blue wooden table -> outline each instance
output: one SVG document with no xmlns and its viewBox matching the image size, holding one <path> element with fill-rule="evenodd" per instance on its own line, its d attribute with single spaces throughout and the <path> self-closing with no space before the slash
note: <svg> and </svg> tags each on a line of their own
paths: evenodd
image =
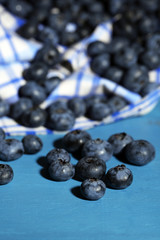
<svg viewBox="0 0 160 240">
<path fill-rule="evenodd" d="M 134 177 L 132 185 L 128 188 L 124 190 L 115 190 L 107 189 L 104 197 L 97 201 L 89 201 L 82 199 L 78 191 L 81 183 L 75 180 L 65 182 L 55 182 L 48 179 L 45 171 L 43 158 L 53 147 L 54 142 L 64 135 L 56 135 L 40 136 L 44 144 L 43 150 L 35 155 L 25 155 L 19 159 L 8 163 L 12 166 L 15 175 L 13 180 L 9 185 L 0 186 L 0 240 L 77 240 L 138 240 L 160 240 L 160 104 L 158 104 L 154 110 L 148 115 L 141 117 L 129 119 L 105 126 L 92 129 L 88 131 L 94 139 L 98 137 L 106 140 L 112 134 L 125 131 L 136 139 L 145 139 L 151 142 L 156 148 L 156 157 L 152 162 L 145 166 L 141 167 L 126 165 L 132 170 Z M 108 169 L 119 164 L 118 160 L 113 157 L 107 164 Z M 78 161 L 72 158 L 72 162 L 75 163 Z M 17 137 L 17 139 L 22 139 L 22 137 Z"/>
</svg>

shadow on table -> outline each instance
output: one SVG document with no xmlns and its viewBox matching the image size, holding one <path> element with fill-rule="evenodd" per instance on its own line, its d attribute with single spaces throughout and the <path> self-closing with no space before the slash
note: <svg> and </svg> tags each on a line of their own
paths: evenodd
<svg viewBox="0 0 160 240">
<path fill-rule="evenodd" d="M 82 195 L 80 189 L 80 187 L 78 186 L 71 188 L 71 190 L 70 190 L 73 195 L 80 199 L 85 200 L 86 200 Z"/>
</svg>

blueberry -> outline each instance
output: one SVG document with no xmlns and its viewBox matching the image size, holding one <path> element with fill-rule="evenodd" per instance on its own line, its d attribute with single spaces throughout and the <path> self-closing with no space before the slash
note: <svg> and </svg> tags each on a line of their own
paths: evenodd
<svg viewBox="0 0 160 240">
<path fill-rule="evenodd" d="M 95 139 L 91 139 L 85 142 L 82 149 L 82 156 L 95 157 L 96 157 L 104 161 L 105 162 L 109 160 L 112 156 L 113 152 L 112 145 L 108 142 L 99 138 Z"/>
<path fill-rule="evenodd" d="M 52 115 L 52 111 L 53 113 L 56 109 L 63 108 L 68 109 L 67 102 L 65 99 L 60 99 L 56 101 L 51 104 L 47 109 L 47 110 L 50 116 L 51 113 Z"/>
<path fill-rule="evenodd" d="M 101 41 L 97 41 L 99 40 L 92 42 L 88 45 L 87 50 L 87 54 L 91 57 L 95 57 L 95 56 L 103 54 L 105 52 L 107 52 L 107 44 Z"/>
<path fill-rule="evenodd" d="M 21 141 L 14 139 L 6 139 L 0 142 L 0 159 L 4 161 L 8 161 L 15 160 L 19 158 L 23 155 L 24 151 L 23 145 Z"/>
<path fill-rule="evenodd" d="M 80 188 L 81 190 L 82 195 L 87 199 L 90 200 L 97 200 L 103 197 L 105 193 L 106 189 L 105 183 L 101 180 L 97 179 L 87 179 L 83 181 Z"/>
<path fill-rule="evenodd" d="M 80 40 L 79 32 L 76 31 L 70 32 L 65 31 L 61 33 L 61 36 L 59 41 L 61 45 L 67 46 L 71 46 L 72 45 Z"/>
<path fill-rule="evenodd" d="M 5 140 L 5 133 L 3 129 L 1 127 L 0 129 L 0 140 L 1 142 L 4 138 Z"/>
<path fill-rule="evenodd" d="M 160 50 L 160 34 L 158 33 L 151 35 L 146 41 L 146 46 L 148 49 L 152 49 L 159 52 Z"/>
<path fill-rule="evenodd" d="M 75 172 L 75 169 L 73 165 L 69 162 L 64 161 L 60 159 L 53 161 L 52 162 L 49 167 L 48 170 L 49 174 L 51 178 L 52 179 L 58 181 L 66 181 L 70 179 L 74 176 Z"/>
<path fill-rule="evenodd" d="M 120 132 L 122 133 L 118 133 L 111 135 L 107 141 L 112 145 L 113 150 L 113 154 L 115 155 L 120 154 L 126 145 L 132 141 L 133 141 L 133 138 L 131 136 L 124 132 Z"/>
<path fill-rule="evenodd" d="M 124 49 L 129 46 L 130 42 L 127 38 L 123 37 L 115 36 L 117 37 L 113 37 L 113 38 L 109 44 L 108 45 L 108 52 L 113 54 L 117 52 L 122 50 L 123 49 Z"/>
<path fill-rule="evenodd" d="M 87 114 L 87 117 L 93 120 L 100 121 L 104 119 L 106 117 L 110 115 L 111 111 L 109 107 L 106 103 L 100 102 L 98 102 L 88 108 L 87 111 L 86 116 Z"/>
<path fill-rule="evenodd" d="M 81 98 L 79 97 L 75 97 L 69 100 L 68 101 L 68 107 L 74 114 L 76 118 L 81 116 L 85 115 L 86 109 L 85 101 Z"/>
<path fill-rule="evenodd" d="M 23 137 L 22 141 L 24 149 L 24 152 L 28 154 L 35 154 L 37 153 L 42 149 L 43 145 L 42 141 L 41 140 L 38 136 L 32 135 L 25 135 L 27 136 Z"/>
<path fill-rule="evenodd" d="M 152 161 L 155 157 L 155 149 L 153 145 L 149 142 L 145 140 L 135 140 L 128 144 L 124 150 L 125 156 L 127 161 L 132 164 L 140 166 L 144 165 Z"/>
<path fill-rule="evenodd" d="M 75 167 L 76 175 L 78 177 L 82 180 L 88 179 L 91 178 L 95 178 L 100 179 L 105 175 L 106 169 L 106 165 L 104 161 L 94 156 L 95 157 L 90 157 L 86 156 L 79 160 Z"/>
<path fill-rule="evenodd" d="M 103 75 L 108 67 L 109 67 L 110 63 L 110 55 L 106 53 L 102 53 L 104 54 L 101 54 L 97 56 L 96 56 L 91 60 L 90 65 L 90 66 L 93 72 L 101 76 L 103 76 Z"/>
<path fill-rule="evenodd" d="M 136 24 L 132 22 L 130 22 L 126 19 L 123 17 L 113 23 L 113 36 L 126 38 L 129 40 L 133 41 L 137 40 L 138 34 L 137 27 L 136 29 Z"/>
<path fill-rule="evenodd" d="M 72 128 L 75 122 L 75 118 L 73 112 L 71 110 L 64 108 L 56 108 L 56 109 L 52 111 L 53 112 L 49 114 L 47 123 L 49 128 L 53 129 L 54 130 L 60 131 L 64 131 L 68 130 Z"/>
<path fill-rule="evenodd" d="M 45 26 L 44 28 L 40 29 L 38 29 L 37 38 L 37 39 L 46 44 L 49 43 L 50 45 L 50 43 L 54 45 L 56 45 L 59 41 L 59 36 L 57 32 L 53 29 L 49 27 Z"/>
<path fill-rule="evenodd" d="M 34 81 L 40 83 L 38 82 L 43 82 L 46 77 L 48 72 L 48 68 L 44 63 L 40 62 L 34 62 L 36 63 L 32 63 L 28 68 L 23 71 L 23 76 L 25 80 L 30 81 Z"/>
<path fill-rule="evenodd" d="M 123 80 L 122 83 L 123 86 L 131 91 L 138 93 L 142 90 L 149 81 L 148 69 L 144 66 L 140 65 L 135 65 L 132 67 L 127 71 Z"/>
<path fill-rule="evenodd" d="M 144 0 L 139 0 L 138 2 L 140 6 L 140 8 L 141 8 L 148 11 L 156 11 L 158 9 L 159 5 L 159 1 L 157 0 L 146 0 L 148 1 Z"/>
<path fill-rule="evenodd" d="M 27 110 L 33 107 L 33 104 L 31 99 L 27 98 L 19 98 L 19 100 L 11 105 L 10 110 L 10 115 L 12 118 L 17 120 L 18 119 L 19 119 L 22 114 Z"/>
<path fill-rule="evenodd" d="M 22 115 L 20 121 L 21 119 L 21 124 L 27 127 L 33 128 L 37 127 L 42 126 L 45 124 L 47 115 L 45 110 L 42 109 L 37 107 L 38 108 L 32 108 L 25 111 Z"/>
<path fill-rule="evenodd" d="M 47 97 L 47 95 L 45 89 L 41 86 L 35 82 L 33 81 L 29 81 L 31 82 L 28 82 L 24 85 L 20 87 L 18 93 L 20 97 L 30 98 L 32 101 L 34 105 L 38 105 L 44 101 Z"/>
<path fill-rule="evenodd" d="M 109 12 L 113 15 L 120 13 L 121 13 L 124 7 L 125 0 L 110 0 L 106 3 L 108 3 L 108 8 Z"/>
<path fill-rule="evenodd" d="M 119 165 L 113 168 L 109 169 L 106 175 L 105 182 L 107 187 L 115 189 L 124 189 L 131 185 L 131 184 L 133 180 L 133 175 L 130 169 L 126 168 L 126 166 L 124 165 Z"/>
<path fill-rule="evenodd" d="M 61 160 L 64 162 L 69 163 L 71 158 L 69 154 L 65 149 L 62 148 L 58 149 L 60 148 L 56 148 L 52 150 L 48 152 L 48 153 L 46 157 L 48 164 L 50 164 L 54 161 Z"/>
<path fill-rule="evenodd" d="M 46 91 L 46 92 L 48 95 L 54 90 L 58 87 L 62 80 L 63 79 L 58 78 L 60 77 L 55 76 L 53 77 L 47 78 L 42 84 L 44 87 Z"/>
<path fill-rule="evenodd" d="M 66 26 L 68 22 L 68 15 L 63 13 L 58 13 L 58 12 L 56 13 L 51 13 L 48 17 L 48 25 L 52 28 L 59 32 L 63 32 L 64 31 Z"/>
<path fill-rule="evenodd" d="M 8 102 L 4 100 L 1 100 L 0 98 L 0 118 L 4 116 L 7 116 L 8 115 L 10 110 L 10 106 Z"/>
<path fill-rule="evenodd" d="M 115 65 L 122 68 L 123 69 L 127 69 L 131 67 L 131 66 L 137 62 L 137 57 L 138 57 L 134 50 L 130 47 L 127 47 L 123 49 L 114 54 L 113 60 Z"/>
<path fill-rule="evenodd" d="M 27 16 L 32 10 L 32 6 L 28 1 L 22 0 L 8 0 L 7 2 L 7 6 L 9 10 L 10 11 L 14 14 L 18 16 L 23 18 Z"/>
<path fill-rule="evenodd" d="M 83 130 L 77 129 L 78 130 L 74 130 L 66 134 L 63 138 L 63 143 L 64 147 L 67 151 L 72 153 L 75 152 L 80 151 L 82 148 L 84 144 L 87 140 L 91 139 L 91 136 L 87 132 Z"/>
<path fill-rule="evenodd" d="M 142 53 L 141 54 L 139 58 L 140 62 L 144 65 L 150 70 L 153 70 L 158 68 L 159 66 L 160 68 L 160 52 L 155 51 L 157 50 L 148 49 L 150 50 L 146 50 Z"/>
<path fill-rule="evenodd" d="M 0 185 L 8 184 L 8 183 L 12 181 L 14 174 L 13 169 L 7 164 L 0 164 Z"/>
<path fill-rule="evenodd" d="M 90 96 L 89 96 L 85 98 L 86 106 L 88 108 L 93 105 L 97 103 L 103 102 L 101 103 L 107 103 L 107 96 L 103 95 L 92 95 Z"/>
<path fill-rule="evenodd" d="M 160 85 L 160 84 L 159 84 L 156 82 L 148 82 L 144 87 L 144 89 L 143 87 L 140 93 L 142 97 L 143 95 L 143 97 L 147 95 L 148 94 L 149 94 L 157 89 Z"/>
<path fill-rule="evenodd" d="M 119 83 L 121 81 L 124 74 L 124 71 L 122 69 L 115 66 L 111 66 L 107 69 L 106 70 L 105 74 L 104 72 L 104 77 L 108 79 L 114 81 L 112 82 Z"/>
<path fill-rule="evenodd" d="M 127 21 L 131 22 L 132 23 L 136 23 L 141 19 L 143 18 L 141 17 L 144 17 L 145 12 L 143 8 L 138 7 L 135 5 L 131 6 L 127 9 L 127 11 L 123 13 L 123 15 Z"/>
<path fill-rule="evenodd" d="M 56 65 L 58 62 L 59 64 L 60 58 L 60 54 L 58 50 L 53 44 L 49 43 L 48 43 L 44 45 L 43 46 L 40 50 L 38 50 L 33 60 L 34 61 L 42 62 L 46 64 L 48 67 L 52 67 Z"/>
<path fill-rule="evenodd" d="M 110 112 L 113 114 L 119 111 L 127 105 L 127 101 L 121 97 L 119 96 L 113 96 L 108 100 L 108 104 L 107 102 L 109 109 L 110 107 Z"/>
<path fill-rule="evenodd" d="M 32 20 L 29 20 L 17 29 L 17 33 L 22 37 L 28 39 L 35 38 L 37 34 L 38 29 L 38 25 L 37 21 L 35 21 L 31 19 Z"/>
<path fill-rule="evenodd" d="M 143 37 L 146 33 L 147 34 L 155 33 L 158 29 L 158 20 L 155 16 L 151 15 L 146 15 L 138 22 L 138 26 L 139 32 Z"/>
</svg>

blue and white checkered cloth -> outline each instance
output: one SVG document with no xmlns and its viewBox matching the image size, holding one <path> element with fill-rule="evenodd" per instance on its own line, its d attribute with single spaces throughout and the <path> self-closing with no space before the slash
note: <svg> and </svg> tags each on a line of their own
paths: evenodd
<svg viewBox="0 0 160 240">
<path fill-rule="evenodd" d="M 102 95 L 105 87 L 107 90 L 125 98 L 130 104 L 120 111 L 115 114 L 109 116 L 100 122 L 90 120 L 84 117 L 77 118 L 76 122 L 73 129 L 87 129 L 92 127 L 117 121 L 128 117 L 146 114 L 152 110 L 160 98 L 160 87 L 155 91 L 143 98 L 139 95 L 130 91 L 119 85 L 107 79 L 101 78 L 97 76 L 90 70 L 89 63 L 90 59 L 86 56 L 86 50 L 88 43 L 97 40 L 108 42 L 111 40 L 112 28 L 112 23 L 110 22 L 99 24 L 91 36 L 74 45 L 74 46 L 68 49 L 62 46 L 58 46 L 59 51 L 63 54 L 63 58 L 71 62 L 75 72 L 71 75 L 67 70 L 61 67 L 58 68 L 49 72 L 49 76 L 59 76 L 64 79 L 60 85 L 55 89 L 41 105 L 42 109 L 48 106 L 54 101 L 61 98 L 65 98 L 68 99 L 76 96 L 85 97 L 94 94 Z M 4 99 L 11 103 L 12 103 L 18 100 L 18 94 L 17 94 L 19 87 L 25 84 L 25 81 L 22 77 L 22 71 L 29 65 L 29 61 L 33 58 L 38 49 L 42 46 L 40 43 L 33 40 L 26 40 L 17 35 L 15 31 L 18 27 L 22 25 L 25 21 L 14 16 L 8 12 L 0 5 L 0 98 Z M 0 118 L 0 127 L 2 127 L 8 135 L 42 134 L 52 134 L 57 132 L 49 130 L 43 127 L 35 128 L 27 128 L 20 125 L 12 119 L 7 117 Z M 160 83 L 160 68 L 155 71 L 150 71 L 150 81 Z"/>
</svg>

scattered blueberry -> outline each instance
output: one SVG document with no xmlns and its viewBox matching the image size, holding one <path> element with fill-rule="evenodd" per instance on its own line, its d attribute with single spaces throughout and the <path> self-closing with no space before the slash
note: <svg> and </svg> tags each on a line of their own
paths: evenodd
<svg viewBox="0 0 160 240">
<path fill-rule="evenodd" d="M 107 187 L 115 189 L 124 189 L 131 185 L 131 184 L 133 180 L 133 175 L 130 169 L 126 168 L 126 166 L 124 165 L 119 165 L 113 168 L 109 169 L 106 175 L 105 182 Z"/>
<path fill-rule="evenodd" d="M 91 139 L 85 142 L 82 149 L 82 156 L 92 157 L 96 157 L 104 161 L 105 162 L 109 160 L 112 156 L 113 152 L 112 145 L 108 142 L 99 138 L 95 139 Z"/>
<path fill-rule="evenodd" d="M 124 151 L 126 159 L 129 163 L 140 166 L 144 165 L 152 161 L 155 157 L 155 149 L 153 145 L 149 142 L 145 140 L 135 140 L 130 143 L 125 147 Z"/>
<path fill-rule="evenodd" d="M 66 134 L 63 138 L 63 144 L 65 149 L 69 152 L 73 153 L 81 150 L 83 146 L 87 140 L 91 139 L 91 136 L 87 132 L 83 130 L 77 129 L 78 130 L 74 130 Z"/>
<path fill-rule="evenodd" d="M 23 145 L 22 142 L 16 139 L 5 139 L 0 142 L 0 159 L 4 161 L 10 161 L 15 160 L 19 158 L 23 155 L 24 151 Z"/>
<path fill-rule="evenodd" d="M 4 185 L 7 184 L 12 181 L 14 174 L 13 169 L 7 164 L 0 164 L 0 185 Z"/>
<path fill-rule="evenodd" d="M 45 79 L 42 84 L 44 87 L 46 91 L 47 95 L 48 95 L 54 90 L 58 87 L 62 80 L 58 77 L 51 77 L 46 79 Z"/>
<path fill-rule="evenodd" d="M 14 119 L 16 120 L 20 118 L 23 113 L 27 110 L 33 107 L 33 105 L 32 100 L 28 98 L 22 98 L 24 97 L 20 98 L 19 99 L 19 100 L 11 105 L 10 108 L 10 116 Z"/>
<path fill-rule="evenodd" d="M 95 157 L 90 157 L 86 156 L 79 160 L 75 167 L 76 175 L 76 176 L 82 180 L 84 180 L 90 178 L 95 178 L 100 179 L 105 175 L 106 169 L 106 165 L 104 161 L 94 156 Z"/>
<path fill-rule="evenodd" d="M 10 110 L 10 106 L 8 102 L 4 100 L 1 100 L 0 98 L 0 118 L 8 115 Z"/>
<path fill-rule="evenodd" d="M 101 180 L 92 178 L 93 179 L 87 179 L 82 182 L 81 187 L 81 192 L 84 197 L 89 200 L 97 200 L 103 197 L 105 193 L 106 189 L 105 183 Z"/>
<path fill-rule="evenodd" d="M 74 167 L 70 162 L 66 162 L 65 160 L 57 159 L 59 160 L 52 161 L 48 169 L 49 174 L 51 178 L 52 179 L 56 181 L 66 181 L 70 179 L 74 176 L 75 172 L 75 168 Z"/>
<path fill-rule="evenodd" d="M 19 92 L 18 93 L 20 97 L 30 98 L 32 101 L 34 105 L 38 105 L 44 101 L 47 97 L 47 95 L 45 89 L 41 86 L 35 82 L 33 81 L 29 81 L 31 82 L 28 82 L 24 85 L 19 88 Z"/>
<path fill-rule="evenodd" d="M 5 140 L 5 133 L 3 129 L 1 127 L 0 129 L 0 140 L 1 142 L 4 138 Z"/>
<path fill-rule="evenodd" d="M 46 111 L 38 107 L 36 108 L 32 108 L 25 111 L 22 115 L 20 120 L 22 125 L 23 125 L 27 127 L 33 128 L 37 127 L 42 126 L 46 123 L 46 120 L 47 116 Z"/>
<path fill-rule="evenodd" d="M 41 140 L 38 136 L 32 135 L 28 134 L 30 135 L 25 135 L 27 136 L 23 137 L 22 141 L 24 149 L 24 152 L 28 154 L 35 154 L 37 153 L 42 149 L 43 145 L 42 141 Z"/>
<path fill-rule="evenodd" d="M 118 133 L 111 135 L 107 141 L 112 145 L 113 150 L 113 154 L 115 155 L 120 154 L 126 145 L 132 141 L 133 141 L 133 138 L 131 136 L 124 132 L 120 132 L 122 133 Z"/>
<path fill-rule="evenodd" d="M 49 128 L 55 130 L 60 131 L 64 131 L 68 130 L 72 128 L 75 122 L 75 117 L 72 111 L 68 109 L 64 108 L 56 108 L 54 111 L 54 108 L 50 114 L 49 114 L 47 122 Z"/>
<path fill-rule="evenodd" d="M 101 76 L 103 76 L 106 70 L 110 65 L 110 55 L 108 53 L 105 53 L 101 54 L 97 56 L 95 56 L 92 60 L 91 58 L 90 66 L 93 72 Z"/>
<path fill-rule="evenodd" d="M 79 117 L 85 115 L 86 109 L 85 101 L 81 98 L 79 97 L 75 97 L 69 100 L 68 101 L 68 107 L 74 114 L 77 119 Z"/>
<path fill-rule="evenodd" d="M 56 148 L 52 150 L 48 152 L 48 153 L 46 157 L 48 164 L 50 164 L 54 161 L 61 160 L 64 162 L 69 163 L 71 158 L 69 154 L 66 150 L 61 148 L 59 149 L 60 148 Z"/>
</svg>

